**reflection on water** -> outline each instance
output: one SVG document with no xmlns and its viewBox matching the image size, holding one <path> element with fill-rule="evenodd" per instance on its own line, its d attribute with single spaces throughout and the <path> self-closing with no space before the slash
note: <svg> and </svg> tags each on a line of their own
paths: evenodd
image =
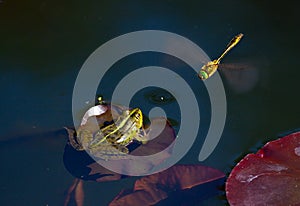
<svg viewBox="0 0 300 206">
<path fill-rule="evenodd" d="M 159 88 L 156 88 L 151 91 L 144 94 L 145 98 L 147 99 L 154 104 L 159 105 L 157 106 L 161 105 L 171 103 L 176 100 L 175 99 L 174 96 L 167 91 Z"/>
<path fill-rule="evenodd" d="M 82 64 L 95 49 L 105 42 L 121 34 L 137 30 L 150 29 L 158 29 L 170 31 L 185 36 L 197 44 L 211 57 L 217 56 L 221 47 L 236 33 L 243 32 L 245 37 L 239 47 L 239 52 L 233 52 L 224 58 L 223 63 L 241 63 L 249 66 L 253 61 L 257 72 L 235 73 L 231 71 L 222 73 L 226 91 L 228 112 L 226 125 L 223 136 L 213 154 L 203 164 L 223 170 L 228 170 L 237 156 L 268 137 L 274 137 L 277 133 L 299 127 L 299 99 L 297 82 L 300 74 L 299 61 L 294 61 L 298 52 L 298 35 L 297 30 L 298 12 L 294 3 L 284 4 L 274 2 L 270 4 L 258 1 L 196 1 L 184 2 L 175 0 L 163 2 L 118 1 L 105 3 L 101 2 L 84 3 L 80 1 L 66 2 L 55 2 L 47 0 L 42 2 L 34 1 L 5 1 L 0 4 L 1 44 L 0 52 L 1 124 L 0 154 L 2 161 L 1 205 L 59 205 L 63 203 L 65 190 L 74 179 L 64 167 L 62 161 L 63 150 L 66 140 L 61 129 L 65 126 L 72 126 L 71 101 L 73 85 Z M 135 55 L 126 63 L 119 62 L 115 67 L 122 66 L 121 72 L 112 68 L 110 76 L 107 80 L 101 83 L 101 94 L 109 99 L 116 83 L 130 71 L 140 66 L 152 65 L 167 66 L 189 82 L 198 99 L 201 115 L 199 138 L 182 162 L 187 163 L 199 163 L 194 154 L 198 154 L 209 125 L 210 106 L 205 88 L 191 69 L 178 60 L 158 54 L 149 56 Z M 133 98 L 131 103 L 147 113 L 156 103 L 166 109 L 168 116 L 176 122 L 180 122 L 180 112 L 177 104 L 168 93 L 162 94 L 158 92 L 145 97 L 142 91 Z M 100 202 L 107 205 L 120 190 L 128 185 L 132 184 L 131 180 L 124 180 L 114 183 L 86 184 L 85 205 L 96 205 Z M 250 79 L 249 85 L 243 83 Z M 220 201 L 212 200 L 221 205 Z"/>
</svg>

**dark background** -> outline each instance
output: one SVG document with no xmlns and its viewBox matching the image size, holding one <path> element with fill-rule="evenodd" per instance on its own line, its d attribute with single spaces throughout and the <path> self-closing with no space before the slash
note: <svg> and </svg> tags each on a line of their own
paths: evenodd
<svg viewBox="0 0 300 206">
<path fill-rule="evenodd" d="M 132 31 L 152 29 L 173 32 L 183 36 L 198 44 L 211 58 L 216 58 L 233 36 L 241 32 L 245 35 L 240 44 L 224 59 L 224 63 L 238 64 L 257 73 L 253 86 L 243 90 L 249 78 L 239 71 L 238 75 L 224 72 L 222 76 L 227 97 L 228 112 L 225 130 L 219 145 L 211 156 L 201 164 L 214 167 L 228 173 L 236 159 L 250 151 L 254 151 L 263 143 L 276 138 L 277 134 L 299 127 L 299 77 L 300 73 L 298 57 L 299 53 L 299 24 L 298 5 L 293 1 L 262 1 L 256 0 L 234 1 L 175 1 L 171 0 L 161 1 L 42 1 L 32 0 L 24 1 L 2 0 L 0 4 L 0 72 L 1 103 L 0 112 L 1 116 L 0 155 L 1 164 L 0 205 L 62 205 L 65 191 L 74 179 L 64 168 L 62 158 L 66 137 L 60 128 L 73 125 L 71 109 L 73 86 L 81 66 L 91 53 L 105 42 L 115 37 Z M 85 183 L 86 205 L 105 205 L 125 186 L 132 184 L 132 180 L 128 179 L 120 182 Z M 197 159 L 201 141 L 192 147 L 191 152 L 180 162 L 187 163 L 199 163 Z M 142 93 L 134 99 L 146 110 L 153 106 Z M 184 78 L 194 84 L 202 85 L 199 79 L 193 76 L 192 70 L 187 69 Z M 208 206 L 225 204 L 216 197 L 207 202 Z M 107 95 L 111 90 L 109 83 L 102 83 L 106 86 L 100 92 Z M 120 74 L 111 72 L 110 79 L 121 79 Z M 186 67 L 171 60 L 175 66 L 174 70 Z M 159 57 L 152 57 L 160 66 L 164 63 Z M 205 103 L 200 109 L 204 111 L 208 96 L 201 97 Z M 143 57 L 136 57 L 137 66 Z M 172 118 L 180 118 L 176 112 Z M 130 63 L 124 64 L 119 65 L 131 67 Z M 176 130 L 180 125 L 174 125 Z"/>
</svg>

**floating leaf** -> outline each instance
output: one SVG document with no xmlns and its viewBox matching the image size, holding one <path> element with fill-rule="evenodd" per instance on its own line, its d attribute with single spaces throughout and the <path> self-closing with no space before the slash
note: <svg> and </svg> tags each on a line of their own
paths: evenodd
<svg viewBox="0 0 300 206">
<path fill-rule="evenodd" d="M 231 206 L 265 205 L 279 206 L 294 205 L 300 205 L 300 132 L 296 132 L 279 139 L 268 143 L 255 154 L 248 154 L 244 159 L 240 161 L 232 171 L 226 183 L 226 192 L 227 198 Z"/>
</svg>

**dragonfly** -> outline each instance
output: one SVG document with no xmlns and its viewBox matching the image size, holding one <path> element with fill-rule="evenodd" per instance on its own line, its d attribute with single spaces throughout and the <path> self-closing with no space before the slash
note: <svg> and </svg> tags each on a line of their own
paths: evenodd
<svg viewBox="0 0 300 206">
<path fill-rule="evenodd" d="M 212 76 L 217 70 L 219 66 L 221 61 L 226 54 L 236 45 L 238 44 L 244 35 L 241 33 L 237 35 L 230 41 L 225 50 L 218 59 L 212 60 L 214 61 L 209 61 L 208 63 L 204 65 L 198 73 L 198 77 L 203 80 L 205 80 Z"/>
</svg>

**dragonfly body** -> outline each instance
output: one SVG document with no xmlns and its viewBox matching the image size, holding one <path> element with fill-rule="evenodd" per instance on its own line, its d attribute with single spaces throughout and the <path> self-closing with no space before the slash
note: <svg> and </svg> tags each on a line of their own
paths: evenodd
<svg viewBox="0 0 300 206">
<path fill-rule="evenodd" d="M 217 70 L 219 66 L 221 60 L 236 44 L 240 41 L 243 36 L 243 34 L 241 33 L 239 34 L 233 38 L 227 46 L 225 50 L 218 59 L 216 59 L 212 61 L 210 61 L 202 67 L 198 74 L 198 77 L 203 80 L 207 79 L 213 75 Z"/>
</svg>

